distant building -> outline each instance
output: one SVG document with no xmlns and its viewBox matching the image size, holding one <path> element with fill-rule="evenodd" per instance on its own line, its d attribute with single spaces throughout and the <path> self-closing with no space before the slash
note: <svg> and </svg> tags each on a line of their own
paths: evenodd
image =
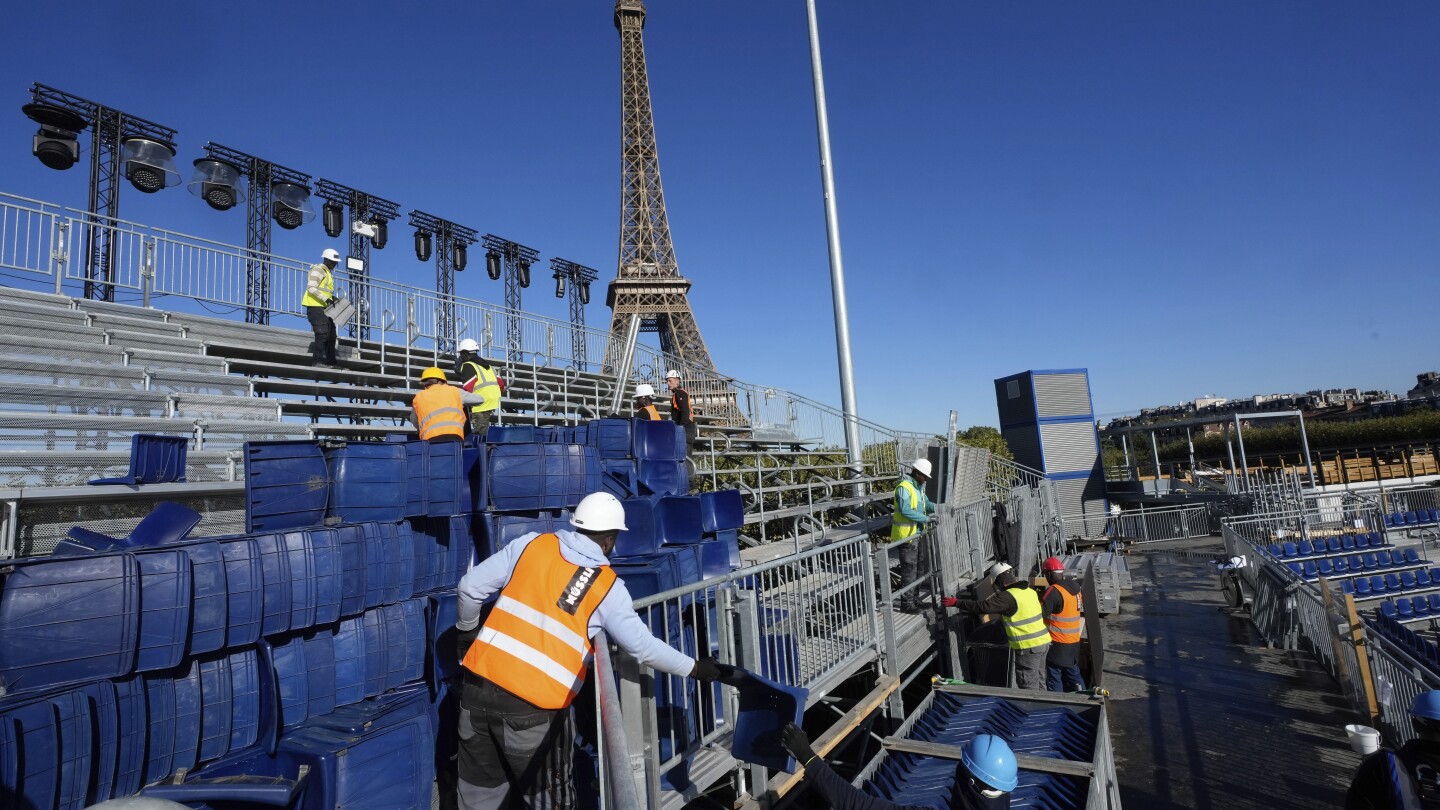
<svg viewBox="0 0 1440 810">
<path fill-rule="evenodd" d="M 1428 399 L 1440 396 L 1440 372 L 1430 371 L 1417 374 L 1417 385 L 1407 392 L 1407 398 L 1412 399 Z"/>
</svg>

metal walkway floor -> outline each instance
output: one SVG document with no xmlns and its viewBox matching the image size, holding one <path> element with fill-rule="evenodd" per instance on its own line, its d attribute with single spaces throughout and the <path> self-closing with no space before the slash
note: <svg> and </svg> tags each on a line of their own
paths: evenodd
<svg viewBox="0 0 1440 810">
<path fill-rule="evenodd" d="M 1152 810 L 1183 808 L 1226 810 L 1339 807 L 1361 757 L 1350 750 L 1342 726 L 1357 721 L 1335 682 L 1308 654 L 1266 648 L 1244 615 L 1223 611 L 1218 576 L 1207 560 L 1222 553 L 1218 539 L 1203 542 L 1183 541 L 1130 556 L 1134 587 L 1122 602 L 1121 613 L 1107 619 L 1105 664 L 1112 735 L 1124 806 Z"/>
</svg>

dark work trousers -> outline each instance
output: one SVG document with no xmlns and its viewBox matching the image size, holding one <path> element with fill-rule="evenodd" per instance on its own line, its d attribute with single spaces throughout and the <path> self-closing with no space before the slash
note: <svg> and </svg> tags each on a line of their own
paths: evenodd
<svg viewBox="0 0 1440 810">
<path fill-rule="evenodd" d="M 898 548 L 900 564 L 900 589 L 918 580 L 923 560 L 929 556 L 923 549 L 924 540 L 917 537 Z M 920 603 L 920 595 L 918 591 L 924 590 L 923 587 L 905 595 L 901 598 L 900 609 L 907 612 L 912 612 L 919 609 Z"/>
<path fill-rule="evenodd" d="M 1057 643 L 1052 640 L 1046 662 L 1049 692 L 1069 692 L 1084 691 L 1086 687 L 1079 665 L 1079 643 Z"/>
<path fill-rule="evenodd" d="M 333 320 L 326 313 L 323 307 L 306 306 L 306 315 L 314 333 L 314 340 L 311 345 L 313 362 L 331 365 L 336 365 L 336 350 L 337 334 Z"/>
<path fill-rule="evenodd" d="M 468 674 L 464 680 L 459 726 L 460 741 L 458 758 L 460 810 L 501 810 L 505 808 L 532 808 L 536 810 L 572 810 L 576 801 L 572 774 L 574 732 L 570 709 L 554 710 L 540 709 L 485 680 Z"/>
<path fill-rule="evenodd" d="M 1054 646 L 1048 643 L 1042 646 L 1019 650 L 1012 650 L 1015 663 L 1016 684 L 1018 688 L 1040 691 L 1046 691 L 1045 670 L 1049 647 Z"/>
<path fill-rule="evenodd" d="M 469 425 L 472 433 L 478 434 L 496 422 L 495 418 L 498 414 L 498 409 L 494 409 L 486 411 L 481 411 L 473 408 L 470 412 L 470 416 Z"/>
</svg>

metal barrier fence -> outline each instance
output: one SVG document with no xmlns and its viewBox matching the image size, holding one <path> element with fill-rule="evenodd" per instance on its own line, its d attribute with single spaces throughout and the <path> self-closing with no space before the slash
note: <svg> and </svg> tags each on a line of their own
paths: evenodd
<svg viewBox="0 0 1440 810">
<path fill-rule="evenodd" d="M 1207 536 L 1219 530 L 1218 522 L 1204 504 L 1160 509 L 1127 511 L 1107 519 L 1102 517 L 1097 520 L 1103 527 L 1102 532 L 1116 538 L 1126 538 L 1138 543 L 1154 542 Z M 1068 515 L 1061 518 L 1062 533 L 1065 538 L 1098 536 L 1096 529 L 1097 515 Z"/>
</svg>

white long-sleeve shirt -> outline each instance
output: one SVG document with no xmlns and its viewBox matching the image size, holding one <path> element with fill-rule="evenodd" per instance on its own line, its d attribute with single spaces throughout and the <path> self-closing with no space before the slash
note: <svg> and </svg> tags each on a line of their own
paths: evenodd
<svg viewBox="0 0 1440 810">
<path fill-rule="evenodd" d="M 695 664 L 695 660 L 656 638 L 634 609 L 632 599 L 623 582 L 618 578 L 589 620 L 587 635 L 592 639 L 601 628 L 605 630 L 610 639 L 640 662 L 657 670 L 680 676 L 689 676 Z M 462 633 L 477 627 L 482 606 L 496 597 L 508 582 L 524 550 L 539 533 L 531 533 L 512 542 L 503 549 L 470 569 L 458 584 L 457 627 Z M 598 545 L 586 536 L 567 530 L 557 530 L 562 558 L 577 566 L 592 567 L 608 565 L 608 561 Z"/>
</svg>

